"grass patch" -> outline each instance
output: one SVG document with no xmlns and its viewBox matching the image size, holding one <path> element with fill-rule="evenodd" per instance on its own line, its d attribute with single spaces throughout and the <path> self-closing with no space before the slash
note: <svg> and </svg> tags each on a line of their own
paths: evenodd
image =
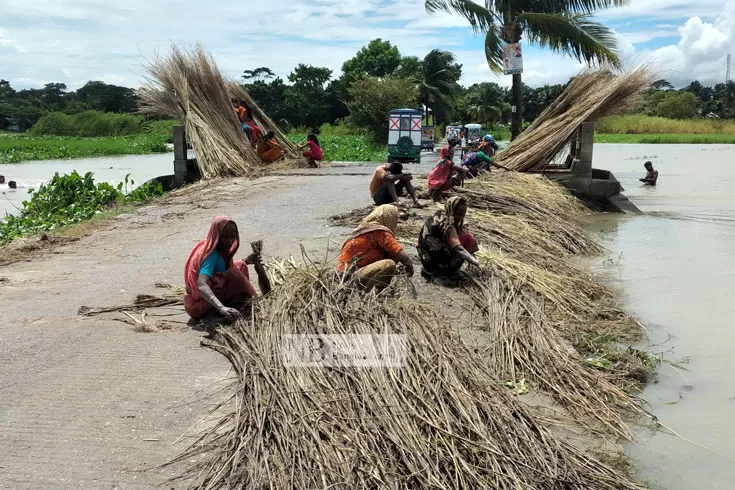
<svg viewBox="0 0 735 490">
<path fill-rule="evenodd" d="M 337 136 L 319 135 L 318 138 L 324 153 L 325 161 L 369 162 L 382 162 L 386 161 L 387 149 L 384 145 L 379 145 L 372 142 L 365 136 Z M 288 136 L 295 144 L 302 144 L 306 142 L 306 134 L 300 133 L 293 133 Z"/>
<path fill-rule="evenodd" d="M 647 135 L 657 134 L 666 135 L 702 135 L 706 134 L 735 136 L 735 121 L 729 120 L 703 119 L 690 119 L 682 120 L 648 116 L 639 114 L 622 116 L 613 116 L 602 118 L 597 122 L 597 131 L 602 134 Z"/>
<path fill-rule="evenodd" d="M 65 159 L 97 157 L 134 154 L 164 153 L 170 151 L 167 145 L 167 138 L 156 134 L 143 134 L 131 136 L 95 138 L 48 136 L 37 136 L 17 135 L 0 137 L 0 163 L 18 163 L 23 161 L 38 160 Z"/>
<path fill-rule="evenodd" d="M 641 144 L 735 144 L 735 135 L 723 134 L 683 134 L 679 133 L 669 134 L 607 134 L 595 133 L 595 143 Z"/>
</svg>

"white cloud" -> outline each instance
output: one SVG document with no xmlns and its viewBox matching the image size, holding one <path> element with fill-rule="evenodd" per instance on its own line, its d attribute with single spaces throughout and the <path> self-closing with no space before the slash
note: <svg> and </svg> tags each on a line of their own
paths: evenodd
<svg viewBox="0 0 735 490">
<path fill-rule="evenodd" d="M 661 71 L 662 75 L 677 86 L 684 86 L 695 78 L 706 84 L 712 84 L 724 81 L 725 71 L 725 62 L 727 54 L 735 51 L 735 1 L 731 0 L 723 6 L 723 10 L 713 23 L 704 22 L 700 17 L 692 17 L 682 26 L 678 30 L 680 37 L 679 42 L 675 45 L 664 46 L 651 52 L 644 51 L 640 54 L 649 56 L 655 67 Z"/>
<path fill-rule="evenodd" d="M 129 0 L 108 4 L 98 0 L 0 0 L 0 77 L 8 79 L 18 88 L 41 85 L 53 81 L 63 81 L 73 90 L 92 78 L 129 86 L 139 85 L 143 72 L 141 62 L 158 52 L 165 53 L 171 42 L 201 42 L 215 57 L 228 75 L 236 78 L 244 69 L 267 66 L 284 78 L 299 62 L 328 67 L 337 75 L 343 62 L 370 40 L 379 37 L 389 40 L 405 55 L 422 56 L 434 48 L 453 50 L 464 67 L 463 84 L 490 80 L 509 85 L 511 77 L 493 75 L 485 63 L 480 39 L 473 44 L 479 48 L 470 50 L 467 42 L 474 35 L 464 19 L 446 14 L 427 15 L 423 0 L 272 0 L 265 2 L 178 0 Z M 699 77 L 704 81 L 716 79 L 720 57 L 734 46 L 735 4 L 731 3 L 723 12 L 722 0 L 632 0 L 630 7 L 603 11 L 600 18 L 604 22 L 629 23 L 632 27 L 618 33 L 621 57 L 629 61 L 651 55 L 666 70 L 683 78 Z M 544 52 L 526 50 L 524 81 L 531 85 L 564 82 L 582 67 L 577 61 Z M 671 35 L 681 37 L 681 43 L 651 52 L 636 50 L 635 45 Z M 656 19 L 642 28 L 640 19 Z"/>
</svg>

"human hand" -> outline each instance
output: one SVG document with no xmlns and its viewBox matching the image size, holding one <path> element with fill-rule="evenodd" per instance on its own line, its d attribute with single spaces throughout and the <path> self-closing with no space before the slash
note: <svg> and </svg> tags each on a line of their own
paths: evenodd
<svg viewBox="0 0 735 490">
<path fill-rule="evenodd" d="M 219 311 L 220 314 L 230 319 L 236 319 L 242 316 L 238 309 L 223 306 Z"/>
</svg>

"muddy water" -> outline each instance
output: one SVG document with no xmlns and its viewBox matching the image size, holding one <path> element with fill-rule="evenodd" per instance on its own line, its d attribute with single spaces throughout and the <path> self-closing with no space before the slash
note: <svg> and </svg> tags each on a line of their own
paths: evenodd
<svg viewBox="0 0 735 490">
<path fill-rule="evenodd" d="M 36 187 L 50 180 L 56 171 L 61 175 L 70 173 L 75 170 L 82 175 L 89 171 L 93 172 L 96 181 L 105 181 L 115 185 L 123 181 L 127 173 L 135 181 L 135 185 L 129 186 L 129 190 L 155 177 L 173 173 L 173 153 L 141 156 L 137 155 L 68 160 L 37 161 L 19 164 L 0 164 L 0 175 L 6 176 L 6 181 L 15 180 L 19 187 L 14 190 L 0 184 L 0 217 L 5 216 L 6 212 L 15 215 L 23 200 L 28 199 L 28 189 Z"/>
<path fill-rule="evenodd" d="M 611 170 L 626 189 L 625 194 L 647 215 L 638 217 L 608 217 L 596 219 L 593 226 L 612 253 L 604 268 L 613 275 L 624 296 L 627 308 L 649 326 L 650 349 L 663 355 L 665 360 L 679 365 L 661 364 L 659 382 L 650 386 L 643 395 L 659 419 L 685 437 L 712 450 L 707 451 L 670 435 L 641 432 L 639 442 L 628 449 L 641 478 L 659 489 L 729 489 L 735 486 L 735 338 L 735 154 L 735 146 L 689 146 L 595 145 L 594 166 Z M 651 160 L 660 173 L 658 187 L 644 187 L 636 180 L 644 175 L 643 162 Z"/>
</svg>

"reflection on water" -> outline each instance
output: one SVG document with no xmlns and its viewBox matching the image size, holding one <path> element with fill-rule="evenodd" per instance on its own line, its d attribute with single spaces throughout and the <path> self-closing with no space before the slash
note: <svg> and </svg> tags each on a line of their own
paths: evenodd
<svg viewBox="0 0 735 490">
<path fill-rule="evenodd" d="M 595 145 L 595 167 L 610 169 L 626 189 L 626 195 L 647 215 L 622 217 L 608 216 L 596 218 L 590 229 L 598 232 L 615 259 L 615 280 L 623 291 L 627 308 L 650 327 L 649 336 L 653 349 L 674 365 L 662 363 L 659 382 L 648 387 L 644 395 L 661 421 L 692 441 L 710 448 L 711 453 L 667 434 L 642 432 L 640 444 L 630 445 L 629 450 L 641 478 L 660 489 L 729 489 L 735 487 L 735 384 L 733 377 L 735 330 L 731 319 L 735 318 L 735 170 L 735 146 L 656 145 Z M 658 187 L 644 187 L 637 179 L 644 175 L 643 162 L 651 160 L 660 173 Z"/>
<path fill-rule="evenodd" d="M 75 170 L 82 175 L 89 171 L 93 171 L 96 182 L 106 181 L 114 185 L 124 181 L 126 175 L 131 174 L 130 178 L 136 182 L 133 186 L 129 185 L 129 190 L 155 177 L 173 173 L 173 154 L 137 155 L 69 160 L 58 160 L 40 161 L 18 164 L 0 164 L 0 175 L 4 175 L 7 181 L 13 180 L 17 182 L 18 188 L 14 190 L 0 185 L 0 218 L 7 213 L 16 215 L 23 201 L 29 199 L 28 188 L 36 188 L 41 184 L 49 181 L 57 171 L 61 175 L 71 173 Z"/>
</svg>

